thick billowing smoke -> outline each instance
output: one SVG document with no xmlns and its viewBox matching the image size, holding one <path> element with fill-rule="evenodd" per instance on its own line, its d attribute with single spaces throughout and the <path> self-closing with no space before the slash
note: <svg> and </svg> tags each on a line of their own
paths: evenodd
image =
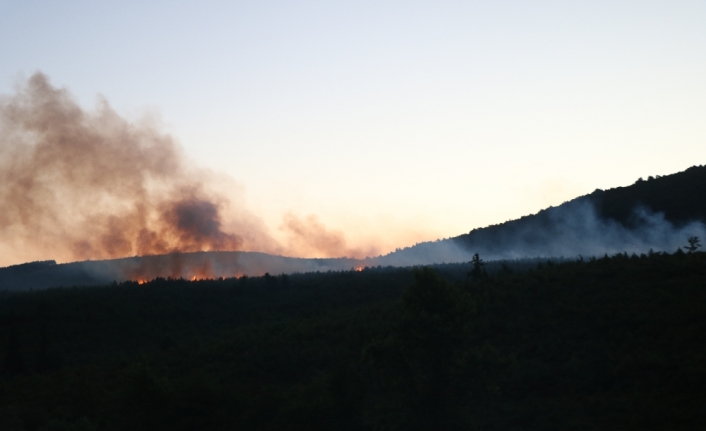
<svg viewBox="0 0 706 431">
<path fill-rule="evenodd" d="M 17 89 L 16 95 L 0 98 L 0 237 L 5 245 L 28 249 L 34 254 L 63 259 L 90 259 L 208 250 L 239 250 L 243 244 L 242 236 L 224 231 L 222 214 L 229 201 L 209 188 L 208 173 L 190 168 L 172 138 L 147 121 L 135 123 L 121 118 L 103 100 L 94 112 L 83 111 L 66 90 L 53 87 L 45 75 L 38 73 Z"/>
<path fill-rule="evenodd" d="M 114 278 L 195 277 L 227 276 L 268 272 L 341 269 L 362 265 L 410 265 L 468 261 L 476 251 L 486 260 L 534 257 L 568 257 L 664 250 L 673 252 L 692 236 L 706 237 L 706 229 L 701 221 L 675 227 L 660 214 L 636 208 L 631 229 L 598 216 L 589 196 L 541 212 L 537 215 L 475 231 L 459 238 L 425 243 L 376 258 L 319 260 L 287 259 L 259 254 L 221 253 L 219 257 L 202 255 L 182 256 L 184 252 L 253 250 L 310 257 L 345 256 L 361 258 L 378 254 L 375 248 L 364 249 L 349 246 L 342 232 L 328 229 L 314 216 L 285 215 L 281 228 L 290 240 L 284 247 L 272 238 L 260 220 L 226 198 L 234 195 L 208 172 L 191 167 L 172 138 L 149 121 L 131 122 L 120 117 L 103 100 L 93 112 L 83 111 L 66 90 L 53 87 L 42 73 L 37 73 L 19 87 L 15 95 L 0 98 L 0 252 L 25 260 L 52 259 L 64 260 L 103 259 L 140 255 L 166 255 L 147 259 L 125 259 L 101 269 Z"/>
</svg>

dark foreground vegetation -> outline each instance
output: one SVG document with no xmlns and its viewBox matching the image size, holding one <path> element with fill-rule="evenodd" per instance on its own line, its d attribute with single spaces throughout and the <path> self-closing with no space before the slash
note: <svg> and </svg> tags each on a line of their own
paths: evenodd
<svg viewBox="0 0 706 431">
<path fill-rule="evenodd" d="M 706 429 L 706 253 L 636 256 L 618 255 L 595 260 L 538 265 L 521 273 L 506 266 L 490 274 L 461 265 L 427 269 L 386 269 L 208 281 L 158 280 L 142 285 L 127 283 L 99 288 L 67 288 L 0 295 L 0 430 L 307 430 L 450 429 L 519 430 Z"/>
</svg>

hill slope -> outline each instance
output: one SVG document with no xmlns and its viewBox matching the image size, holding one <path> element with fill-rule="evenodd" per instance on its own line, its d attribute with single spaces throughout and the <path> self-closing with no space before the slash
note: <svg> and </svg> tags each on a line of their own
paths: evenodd
<svg viewBox="0 0 706 431">
<path fill-rule="evenodd" d="M 406 266 L 469 261 L 473 253 L 480 253 L 485 260 L 513 259 L 539 256 L 550 257 L 612 254 L 617 252 L 644 253 L 651 249 L 672 251 L 686 244 L 686 239 L 692 236 L 706 237 L 706 199 L 706 166 L 694 166 L 681 173 L 638 181 L 634 185 L 606 190 L 598 190 L 565 203 L 515 220 L 474 230 L 458 237 L 422 243 L 379 257 L 363 259 L 336 258 L 332 259 L 308 259 L 277 256 L 253 252 L 204 252 L 81 262 L 59 265 L 52 261 L 31 263 L 0 269 L 0 290 L 25 290 L 60 286 L 101 285 L 124 280 L 150 280 L 156 277 L 210 278 L 303 272 L 338 271 L 367 266 Z"/>
<path fill-rule="evenodd" d="M 273 274 L 336 271 L 348 270 L 361 266 L 363 261 L 349 258 L 311 259 L 278 256 L 255 252 L 197 252 L 191 253 L 171 254 L 96 261 L 88 261 L 58 264 L 54 261 L 33 262 L 0 269 L 0 291 L 40 289 L 58 286 L 97 286 L 126 280 L 147 281 L 159 277 L 183 278 L 194 279 L 262 275 L 269 272 Z"/>
<path fill-rule="evenodd" d="M 686 238 L 693 236 L 706 237 L 706 199 L 706 166 L 694 166 L 682 172 L 657 178 L 641 179 L 631 186 L 595 191 L 591 194 L 579 197 L 556 207 L 551 207 L 534 214 L 500 224 L 473 230 L 466 234 L 440 241 L 422 243 L 379 258 L 384 264 L 399 265 L 423 264 L 432 261 L 456 262 L 469 260 L 472 254 L 478 252 L 487 259 L 510 259 L 531 256 L 568 256 L 610 254 L 623 251 L 641 253 L 650 249 L 674 251 L 678 247 L 686 245 Z"/>
</svg>

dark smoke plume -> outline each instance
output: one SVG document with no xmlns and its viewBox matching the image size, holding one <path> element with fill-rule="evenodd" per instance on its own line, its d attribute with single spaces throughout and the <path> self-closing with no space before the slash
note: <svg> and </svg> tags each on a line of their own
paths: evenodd
<svg viewBox="0 0 706 431">
<path fill-rule="evenodd" d="M 181 252 L 219 250 L 239 250 L 243 245 L 243 237 L 224 231 L 222 214 L 229 201 L 209 188 L 208 173 L 190 168 L 173 139 L 148 122 L 130 122 L 122 118 L 102 99 L 94 112 L 85 112 L 65 89 L 52 87 L 45 75 L 37 73 L 17 88 L 16 94 L 0 98 L 0 237 L 4 246 L 20 248 L 30 254 L 67 259 L 95 259 Z"/>
</svg>

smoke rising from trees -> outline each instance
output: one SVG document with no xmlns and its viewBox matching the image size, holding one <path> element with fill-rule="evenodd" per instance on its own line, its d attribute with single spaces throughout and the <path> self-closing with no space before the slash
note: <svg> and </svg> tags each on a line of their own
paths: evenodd
<svg viewBox="0 0 706 431">
<path fill-rule="evenodd" d="M 315 216 L 300 217 L 292 213 L 285 214 L 280 229 L 289 240 L 282 243 L 274 239 L 260 218 L 253 215 L 239 202 L 232 201 L 238 190 L 225 189 L 221 178 L 206 170 L 193 167 L 170 135 L 162 132 L 159 124 L 148 119 L 132 122 L 120 117 L 103 98 L 91 112 L 82 109 L 67 90 L 52 86 L 46 74 L 36 73 L 17 86 L 15 94 L 0 97 L 0 241 L 7 251 L 26 260 L 48 259 L 69 260 L 100 259 L 187 252 L 255 250 L 278 254 L 320 257 L 362 256 L 376 252 L 374 248 L 361 249 L 349 246 L 342 232 L 326 228 Z M 170 275 L 180 274 L 181 265 L 176 264 L 167 271 Z"/>
<path fill-rule="evenodd" d="M 213 192 L 209 185 L 208 172 L 189 168 L 178 146 L 172 138 L 147 121 L 135 123 L 123 119 L 102 99 L 93 113 L 84 111 L 66 90 L 53 87 L 44 74 L 37 73 L 17 88 L 16 94 L 0 98 L 0 206 L 0 236 L 5 243 L 46 252 L 65 259 L 109 258 L 125 256 L 208 250 L 238 250 L 244 245 L 242 236 L 224 231 L 222 213 L 229 202 L 224 196 Z"/>
<path fill-rule="evenodd" d="M 18 86 L 15 94 L 0 98 L 0 252 L 11 252 L 28 260 L 46 259 L 69 260 L 99 259 L 205 251 L 231 251 L 248 250 L 309 257 L 373 257 L 380 251 L 374 247 L 351 247 L 341 231 L 326 228 L 316 216 L 284 215 L 280 229 L 289 240 L 281 243 L 272 238 L 262 221 L 247 211 L 211 172 L 191 166 L 174 140 L 156 124 L 147 120 L 131 122 L 119 116 L 103 99 L 92 112 L 84 111 L 66 90 L 52 86 L 45 75 L 37 73 Z M 594 200 L 584 197 L 530 217 L 482 229 L 451 239 L 420 244 L 388 255 L 364 260 L 369 265 L 408 265 L 468 261 L 474 252 L 486 259 L 509 259 L 533 256 L 573 256 L 621 252 L 647 252 L 650 248 L 675 251 L 691 236 L 706 237 L 706 229 L 700 220 L 691 220 L 687 211 L 681 223 L 673 224 L 661 213 L 634 207 L 630 227 L 597 213 Z M 158 274 L 174 276 L 210 276 L 220 274 L 232 265 L 204 260 L 197 263 L 175 256 L 166 267 L 162 258 Z M 156 270 L 147 261 L 122 271 L 136 277 L 154 276 Z M 250 265 L 259 272 L 273 271 L 253 261 Z M 253 268 L 238 267 L 238 273 L 248 273 Z M 281 268 L 294 270 L 289 263 Z M 335 265 L 350 265 L 347 260 Z"/>
<path fill-rule="evenodd" d="M 673 252 L 685 245 L 690 237 L 706 237 L 706 227 L 703 222 L 696 220 L 680 224 L 675 224 L 666 219 L 664 214 L 639 206 L 635 207 L 630 218 L 632 226 L 626 226 L 615 220 L 599 216 L 591 196 L 587 196 L 541 211 L 535 215 L 476 230 L 458 237 L 434 242 L 427 242 L 403 249 L 378 259 L 379 264 L 401 266 L 448 262 L 462 262 L 471 260 L 475 252 L 487 260 L 521 259 L 532 257 L 558 257 L 575 258 L 579 256 L 596 256 L 626 252 L 640 254 L 652 250 Z"/>
<path fill-rule="evenodd" d="M 291 213 L 284 214 L 282 225 L 279 227 L 289 235 L 289 249 L 297 250 L 300 255 L 311 256 L 354 256 L 358 257 L 365 256 L 373 256 L 378 254 L 378 250 L 371 246 L 367 248 L 353 247 L 349 246 L 343 232 L 326 228 L 315 215 L 310 215 L 306 217 L 300 217 Z"/>
</svg>

